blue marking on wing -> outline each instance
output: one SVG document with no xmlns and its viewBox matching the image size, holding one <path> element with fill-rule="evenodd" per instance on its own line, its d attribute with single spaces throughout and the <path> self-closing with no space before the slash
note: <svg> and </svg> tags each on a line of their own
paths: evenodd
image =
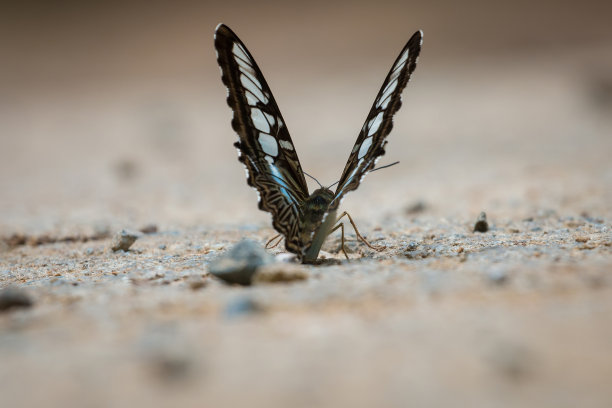
<svg viewBox="0 0 612 408">
<path fill-rule="evenodd" d="M 280 187 L 280 190 L 283 195 L 290 202 L 295 203 L 295 199 L 293 197 L 289 192 L 290 188 L 287 184 L 285 180 L 278 170 L 275 165 L 270 165 L 269 167 L 272 173 L 272 174 L 276 179 Z"/>
</svg>

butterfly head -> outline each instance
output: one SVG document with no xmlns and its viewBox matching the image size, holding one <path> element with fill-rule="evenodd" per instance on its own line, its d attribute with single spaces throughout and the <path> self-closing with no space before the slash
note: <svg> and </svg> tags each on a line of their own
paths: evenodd
<svg viewBox="0 0 612 408">
<path fill-rule="evenodd" d="M 333 200 L 334 194 L 330 189 L 323 187 L 314 191 L 308 198 L 304 203 L 306 207 L 312 211 L 320 211 L 325 212 L 331 201 Z"/>
<path fill-rule="evenodd" d="M 330 190 L 326 188 L 320 188 L 316 190 L 303 202 L 302 207 L 303 220 L 305 224 L 314 226 L 319 224 L 322 218 L 326 212 L 335 194 Z"/>
</svg>

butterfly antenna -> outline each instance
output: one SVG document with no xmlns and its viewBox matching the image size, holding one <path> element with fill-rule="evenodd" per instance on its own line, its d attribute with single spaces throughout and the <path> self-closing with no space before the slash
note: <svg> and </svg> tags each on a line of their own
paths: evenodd
<svg viewBox="0 0 612 408">
<path fill-rule="evenodd" d="M 314 177 L 304 171 L 303 172 L 304 174 L 311 178 L 322 188 L 324 188 L 318 180 Z"/>
<path fill-rule="evenodd" d="M 335 185 L 339 183 L 340 180 L 337 181 L 328 187 L 326 188 L 329 189 Z"/>
<path fill-rule="evenodd" d="M 399 164 L 399 161 L 396 161 L 396 162 L 383 166 L 376 168 L 370 171 L 371 172 L 379 170 L 390 167 L 394 165 Z M 340 180 L 337 181 L 328 187 L 327 188 L 329 189 L 335 185 L 339 183 Z"/>
<path fill-rule="evenodd" d="M 400 163 L 397 161 L 395 162 L 384 166 L 378 167 L 370 171 L 371 172 L 387 168 L 393 166 Z"/>
</svg>

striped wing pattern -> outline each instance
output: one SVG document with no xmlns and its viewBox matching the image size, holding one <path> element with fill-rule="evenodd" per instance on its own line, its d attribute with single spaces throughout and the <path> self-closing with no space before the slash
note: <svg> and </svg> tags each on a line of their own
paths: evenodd
<svg viewBox="0 0 612 408">
<path fill-rule="evenodd" d="M 409 40 L 394 63 L 383 84 L 377 96 L 352 150 L 342 174 L 329 210 L 337 209 L 344 195 L 350 191 L 357 189 L 362 179 L 369 171 L 373 170 L 377 161 L 385 152 L 384 147 L 386 143 L 386 138 L 393 128 L 393 116 L 401 106 L 401 94 L 416 66 L 422 43 L 422 32 L 418 31 Z"/>
<path fill-rule="evenodd" d="M 299 236 L 301 205 L 308 196 L 308 188 L 292 141 L 284 121 L 268 85 L 250 52 L 238 37 L 226 26 L 220 23 L 215 32 L 215 45 L 218 61 L 222 74 L 222 80 L 228 90 L 227 102 L 234 112 L 232 126 L 240 139 L 234 144 L 238 151 L 239 161 L 245 165 L 247 172 L 247 183 L 258 191 L 260 209 L 271 213 L 274 228 L 284 236 L 287 250 L 297 254 L 301 253 L 303 245 L 300 241 Z"/>
</svg>

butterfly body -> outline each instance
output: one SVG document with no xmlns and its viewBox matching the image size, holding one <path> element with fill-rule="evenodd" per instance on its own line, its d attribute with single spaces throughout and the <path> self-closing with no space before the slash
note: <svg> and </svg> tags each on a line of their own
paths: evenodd
<svg viewBox="0 0 612 408">
<path fill-rule="evenodd" d="M 334 193 L 329 189 L 325 188 L 321 188 L 314 191 L 303 204 L 302 209 L 302 216 L 300 219 L 300 241 L 305 250 L 302 257 L 303 263 L 311 263 L 315 261 L 325 240 L 335 223 L 337 211 L 335 210 L 329 211 L 329 207 L 334 197 Z"/>
<path fill-rule="evenodd" d="M 272 225 L 285 239 L 285 249 L 297 255 L 302 262 L 315 262 L 325 239 L 334 228 L 337 212 L 343 197 L 349 192 L 357 188 L 365 175 L 374 169 L 377 161 L 385 152 L 386 139 L 393 126 L 393 116 L 401 105 L 401 94 L 415 68 L 422 42 L 422 32 L 418 31 L 412 36 L 395 61 L 380 90 L 361 130 L 334 192 L 327 188 L 320 188 L 309 194 L 303 171 L 286 125 L 270 89 L 253 57 L 244 44 L 230 28 L 220 23 L 215 32 L 215 47 L 223 81 L 228 91 L 227 102 L 234 112 L 232 127 L 238 135 L 239 141 L 235 143 L 239 158 L 247 169 L 247 183 L 259 192 L 259 208 L 272 214 Z"/>
</svg>

